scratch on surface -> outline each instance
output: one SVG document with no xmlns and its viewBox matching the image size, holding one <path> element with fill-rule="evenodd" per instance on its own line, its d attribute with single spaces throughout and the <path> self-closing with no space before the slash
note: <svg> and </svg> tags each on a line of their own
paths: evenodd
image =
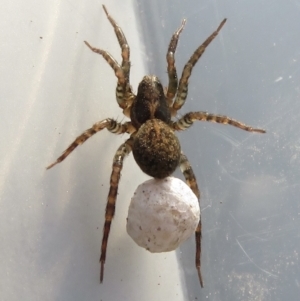
<svg viewBox="0 0 300 301">
<path fill-rule="evenodd" d="M 250 257 L 240 243 L 236 238 L 236 241 L 239 246 L 243 252 L 252 264 L 256 267 L 261 271 L 272 277 L 277 278 L 278 278 L 278 276 L 266 270 L 259 267 Z"/>
<path fill-rule="evenodd" d="M 215 227 L 210 229 L 206 231 L 205 230 L 205 234 L 207 234 L 215 232 L 220 230 L 220 227 Z"/>
<path fill-rule="evenodd" d="M 225 167 L 224 166 L 224 165 L 219 162 L 218 161 L 218 165 L 219 165 L 222 172 L 222 173 L 226 174 L 229 178 L 239 183 L 245 183 L 249 185 L 250 184 L 255 185 L 258 183 L 255 181 L 251 182 L 249 179 L 245 180 L 241 180 L 241 178 L 235 177 L 229 173 Z"/>
<path fill-rule="evenodd" d="M 203 198 L 208 200 L 209 202 L 208 204 L 202 207 L 200 206 L 201 213 L 202 213 L 207 209 L 212 207 L 212 201 L 207 190 L 208 189 L 205 189 L 201 191 L 201 195 L 200 198 Z M 207 178 L 204 174 L 204 187 L 208 187 L 207 182 Z"/>
<path fill-rule="evenodd" d="M 242 230 L 247 234 L 245 235 L 247 235 L 257 239 L 261 241 L 265 241 L 267 240 L 263 238 L 253 234 L 243 228 L 242 226 L 236 219 L 232 214 L 231 211 L 229 214 L 231 217 Z M 244 236 L 245 234 L 243 235 L 241 236 Z"/>
<path fill-rule="evenodd" d="M 211 131 L 217 136 L 222 137 L 220 138 L 227 142 L 232 146 L 237 149 L 241 146 L 241 144 L 240 140 L 235 139 L 231 134 L 227 133 L 225 129 L 224 128 L 220 129 L 219 127 L 212 127 Z"/>
<path fill-rule="evenodd" d="M 295 119 L 297 116 L 298 118 L 299 114 L 297 110 L 295 110 L 295 106 L 291 106 L 293 107 L 291 109 L 287 109 L 286 105 L 289 103 L 284 103 L 284 106 L 280 109 L 277 111 L 281 113 L 274 116 L 277 116 L 275 117 L 270 118 L 270 120 L 263 125 L 265 129 L 267 129 L 267 132 L 270 134 L 274 135 L 276 133 L 273 131 L 268 130 L 274 128 L 274 124 L 282 122 L 282 120 L 290 120 L 290 117 L 292 113 Z M 278 98 L 279 103 L 282 99 L 282 98 L 280 95 Z M 299 107 L 297 103 L 297 108 Z"/>
</svg>

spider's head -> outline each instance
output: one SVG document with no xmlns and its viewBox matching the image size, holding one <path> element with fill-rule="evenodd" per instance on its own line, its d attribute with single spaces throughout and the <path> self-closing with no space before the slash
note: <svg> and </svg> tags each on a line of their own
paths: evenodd
<svg viewBox="0 0 300 301">
<path fill-rule="evenodd" d="M 135 99 L 131 108 L 131 113 L 130 115 L 132 123 L 137 129 L 148 120 L 153 119 L 160 119 L 166 123 L 170 123 L 171 115 L 164 92 L 163 87 L 159 80 L 156 76 L 148 75 L 149 76 L 144 76 L 143 80 L 139 83 L 137 95 Z"/>
</svg>

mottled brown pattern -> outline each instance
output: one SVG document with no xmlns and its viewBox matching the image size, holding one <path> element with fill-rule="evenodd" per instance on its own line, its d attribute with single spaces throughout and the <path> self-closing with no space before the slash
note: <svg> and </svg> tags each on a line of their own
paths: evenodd
<svg viewBox="0 0 300 301">
<path fill-rule="evenodd" d="M 133 147 L 133 155 L 140 168 L 147 174 L 155 178 L 164 178 L 172 174 L 178 166 L 180 157 L 180 143 L 174 132 L 167 124 L 160 120 L 156 119 L 151 119 L 141 126 L 135 137 Z"/>
<path fill-rule="evenodd" d="M 226 19 L 222 21 L 216 31 L 211 34 L 195 51 L 185 66 L 178 84 L 177 72 L 175 64 L 175 53 L 179 38 L 186 22 L 184 18 L 180 27 L 172 35 L 166 55 L 168 76 L 169 80 L 168 87 L 165 91 L 159 79 L 153 75 L 144 76 L 138 87 L 137 96 L 132 92 L 130 84 L 130 49 L 124 34 L 121 28 L 108 13 L 107 9 L 103 6 L 106 16 L 113 27 L 121 49 L 122 63 L 120 64 L 106 51 L 93 47 L 85 41 L 86 45 L 94 52 L 100 54 L 108 63 L 114 71 L 117 78 L 116 99 L 125 116 L 129 117 L 130 121 L 122 124 L 113 119 L 108 118 L 96 123 L 82 134 L 78 136 L 56 161 L 47 167 L 47 170 L 64 160 L 77 146 L 82 144 L 93 135 L 105 128 L 115 134 L 130 134 L 130 138 L 120 146 L 114 156 L 110 181 L 110 188 L 107 200 L 100 259 L 101 264 L 100 281 L 103 281 L 106 253 L 111 224 L 114 216 L 119 183 L 124 159 L 132 151 L 136 162 L 145 173 L 156 178 L 163 178 L 172 174 L 179 165 L 187 183 L 200 200 L 200 193 L 193 170 L 185 155 L 181 151 L 180 143 L 174 132 L 185 130 L 191 126 L 196 120 L 214 122 L 231 125 L 250 132 L 265 133 L 263 129 L 257 129 L 226 116 L 210 114 L 205 112 L 191 112 L 174 122 L 170 118 L 177 115 L 179 109 L 184 105 L 188 90 L 188 80 L 195 65 L 204 52 L 206 48 L 218 34 L 225 23 Z M 201 219 L 195 232 L 196 246 L 196 257 L 195 262 L 201 288 L 203 284 L 201 272 Z"/>
</svg>

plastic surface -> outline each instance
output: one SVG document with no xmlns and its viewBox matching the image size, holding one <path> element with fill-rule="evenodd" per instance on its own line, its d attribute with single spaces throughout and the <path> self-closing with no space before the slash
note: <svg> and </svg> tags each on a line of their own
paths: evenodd
<svg viewBox="0 0 300 301">
<path fill-rule="evenodd" d="M 106 131 L 98 134 L 52 170 L 46 172 L 45 168 L 83 131 L 97 121 L 107 117 L 124 118 L 115 101 L 114 93 L 116 80 L 112 70 L 102 58 L 93 53 L 84 45 L 83 40 L 108 50 L 119 60 L 120 50 L 114 33 L 98 1 L 13 1 L 2 2 L 0 14 L 0 91 L 1 95 L 0 128 L 2 140 L 0 146 L 0 300 L 131 300 L 193 300 L 234 301 L 239 300 L 298 301 L 300 281 L 299 256 L 300 245 L 299 234 L 300 222 L 299 211 L 300 146 L 299 142 L 300 82 L 299 62 L 300 10 L 298 2 L 282 0 L 250 1 L 142 1 L 106 1 L 108 10 L 123 28 L 130 44 L 132 65 L 131 80 L 134 90 L 145 73 L 156 74 L 167 85 L 165 53 L 171 36 L 184 18 L 188 19 L 175 54 L 178 74 L 196 48 L 219 24 L 225 16 L 229 19 L 220 34 L 212 43 L 194 69 L 190 81 L 188 99 L 180 113 L 202 110 L 230 116 L 251 125 L 266 128 L 267 134 L 253 134 L 228 126 L 199 122 L 179 136 L 184 151 L 193 166 L 201 192 L 202 236 L 202 269 L 204 288 L 200 288 L 194 263 L 195 249 L 194 239 L 189 239 L 178 252 L 154 255 L 136 246 L 126 234 L 126 215 L 131 195 L 137 186 L 146 179 L 130 157 L 124 165 L 115 216 L 109 241 L 104 283 L 99 285 L 99 252 L 113 154 L 125 138 L 112 135 Z"/>
</svg>

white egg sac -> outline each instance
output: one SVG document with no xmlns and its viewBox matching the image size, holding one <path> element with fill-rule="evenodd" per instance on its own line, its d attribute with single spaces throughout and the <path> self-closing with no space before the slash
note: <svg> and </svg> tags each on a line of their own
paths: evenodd
<svg viewBox="0 0 300 301">
<path fill-rule="evenodd" d="M 154 253 L 171 251 L 176 249 L 179 245 L 194 233 L 200 219 L 200 211 L 198 199 L 189 187 L 182 180 L 172 177 L 168 177 L 160 180 L 152 179 L 147 181 L 138 186 L 131 201 L 129 208 L 127 222 L 127 232 L 138 245 Z"/>
</svg>

